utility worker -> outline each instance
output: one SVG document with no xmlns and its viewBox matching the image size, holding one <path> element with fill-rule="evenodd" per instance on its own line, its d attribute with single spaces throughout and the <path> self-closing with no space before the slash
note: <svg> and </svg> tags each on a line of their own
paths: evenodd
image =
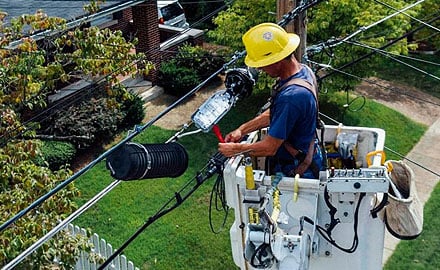
<svg viewBox="0 0 440 270">
<path fill-rule="evenodd" d="M 219 143 L 218 148 L 219 152 L 228 157 L 247 152 L 252 156 L 264 156 L 269 157 L 271 170 L 269 173 L 280 171 L 289 176 L 299 175 L 306 178 L 317 178 L 322 165 L 322 156 L 315 137 L 318 119 L 318 108 L 315 76 L 310 68 L 298 62 L 293 53 L 301 41 L 296 34 L 288 33 L 279 25 L 271 23 L 262 23 L 248 30 L 242 38 L 247 54 L 244 61 L 247 66 L 260 69 L 272 77 L 278 80 L 272 91 L 271 103 L 270 108 L 251 120 L 243 124 L 225 136 L 225 143 Z M 247 133 L 268 127 L 268 135 L 261 140 L 254 143 L 239 143 Z"/>
</svg>

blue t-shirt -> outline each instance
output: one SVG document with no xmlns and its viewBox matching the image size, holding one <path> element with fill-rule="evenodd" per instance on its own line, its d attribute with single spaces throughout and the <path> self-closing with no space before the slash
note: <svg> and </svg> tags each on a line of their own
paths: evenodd
<svg viewBox="0 0 440 270">
<path fill-rule="evenodd" d="M 311 141 L 315 134 L 317 114 L 317 105 L 313 93 L 304 87 L 297 85 L 290 85 L 280 91 L 274 98 L 271 113 L 271 117 L 269 131 L 270 136 L 287 141 L 295 148 L 307 153 Z M 304 79 L 313 84 L 313 78 L 309 71 L 306 67 L 302 67 L 300 71 L 283 81 L 279 81 L 279 86 L 293 78 L 299 78 Z M 282 144 L 275 156 L 282 159 L 293 159 Z"/>
</svg>

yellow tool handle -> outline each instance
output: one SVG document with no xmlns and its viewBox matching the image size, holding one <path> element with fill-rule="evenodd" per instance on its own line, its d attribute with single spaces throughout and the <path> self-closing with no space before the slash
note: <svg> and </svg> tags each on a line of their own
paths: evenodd
<svg viewBox="0 0 440 270">
<path fill-rule="evenodd" d="M 366 155 L 367 167 L 370 167 L 371 165 L 371 157 L 372 157 L 379 154 L 381 155 L 381 165 L 383 165 L 385 163 L 386 155 L 384 151 L 382 150 L 378 150 L 370 152 Z"/>
<path fill-rule="evenodd" d="M 298 184 L 299 178 L 299 174 L 296 174 L 294 180 L 294 186 L 293 201 L 296 202 L 298 198 L 299 186 L 299 182 Z"/>
</svg>

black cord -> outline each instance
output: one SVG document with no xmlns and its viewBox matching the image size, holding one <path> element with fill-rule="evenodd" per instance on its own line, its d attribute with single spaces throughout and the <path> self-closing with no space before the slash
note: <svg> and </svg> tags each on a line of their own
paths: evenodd
<svg viewBox="0 0 440 270">
<path fill-rule="evenodd" d="M 268 257 L 267 256 L 271 254 L 271 252 L 268 252 L 267 249 L 270 249 L 270 245 L 265 243 L 262 243 L 261 245 L 256 248 L 254 253 L 252 254 L 250 262 L 251 266 L 258 269 L 263 269 L 270 268 L 273 264 L 274 260 L 274 256 Z M 257 262 L 254 260 L 258 260 Z M 266 257 L 267 257 L 268 258 L 263 258 Z"/>
<path fill-rule="evenodd" d="M 358 203 L 357 203 L 354 215 L 354 223 L 353 227 L 354 235 L 352 245 L 350 248 L 345 248 L 336 243 L 336 241 L 332 238 L 331 233 L 334 228 L 340 221 L 334 219 L 334 214 L 338 210 L 330 203 L 328 193 L 326 190 L 324 194 L 324 199 L 326 203 L 330 210 L 330 215 L 332 220 L 330 225 L 327 229 L 317 224 L 310 218 L 306 216 L 302 216 L 300 219 L 301 231 L 302 229 L 304 221 L 315 226 L 320 235 L 328 242 L 335 247 L 346 253 L 354 253 L 358 246 L 359 242 L 358 231 L 357 231 L 359 219 L 359 210 L 362 199 L 365 197 L 366 193 L 361 193 L 359 197 Z"/>
<path fill-rule="evenodd" d="M 365 193 L 361 193 L 359 197 L 358 203 L 355 210 L 354 217 L 354 224 L 353 226 L 354 236 L 352 244 L 353 245 L 349 248 L 345 248 L 336 243 L 336 241 L 332 238 L 331 234 L 331 230 L 335 227 L 326 229 L 318 225 L 316 225 L 316 227 L 321 236 L 331 244 L 342 251 L 348 253 L 354 253 L 358 247 L 359 241 L 357 227 L 358 229 L 359 215 L 359 210 L 362 199 L 364 198 L 366 194 Z M 327 203 L 331 205 L 330 201 L 325 203 Z"/>
<path fill-rule="evenodd" d="M 350 100 L 349 93 L 348 89 L 346 92 L 346 103 L 344 106 L 348 111 L 353 112 L 357 112 L 363 109 L 366 103 L 366 98 L 364 95 L 358 96 Z M 357 99 L 361 99 L 362 100 L 361 103 L 358 107 L 352 108 L 351 108 L 355 101 L 359 100 Z"/>
<path fill-rule="evenodd" d="M 209 222 L 211 230 L 214 234 L 218 234 L 218 233 L 222 232 L 225 226 L 229 212 L 229 208 L 226 201 L 225 194 L 225 187 L 223 175 L 219 174 L 213 186 L 210 197 L 209 214 Z M 223 210 L 224 214 L 223 220 L 218 230 L 214 229 L 212 214 L 213 216 L 213 203 L 215 206 L 215 210 L 219 212 Z"/>
</svg>

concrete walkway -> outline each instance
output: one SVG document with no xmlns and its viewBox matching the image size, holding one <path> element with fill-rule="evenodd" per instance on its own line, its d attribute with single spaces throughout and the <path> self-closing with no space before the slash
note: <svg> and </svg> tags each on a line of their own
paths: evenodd
<svg viewBox="0 0 440 270">
<path fill-rule="evenodd" d="M 440 173 L 440 117 L 430 127 L 418 143 L 414 147 L 407 156 L 408 159 L 415 162 L 428 169 L 438 174 Z M 405 163 L 409 165 L 414 172 L 416 180 L 416 187 L 420 201 L 424 205 L 427 200 L 428 200 L 433 189 L 439 181 L 440 177 L 406 160 Z M 386 232 L 385 239 L 385 243 L 383 260 L 384 264 L 391 255 L 399 242 L 399 240 Z"/>
</svg>

